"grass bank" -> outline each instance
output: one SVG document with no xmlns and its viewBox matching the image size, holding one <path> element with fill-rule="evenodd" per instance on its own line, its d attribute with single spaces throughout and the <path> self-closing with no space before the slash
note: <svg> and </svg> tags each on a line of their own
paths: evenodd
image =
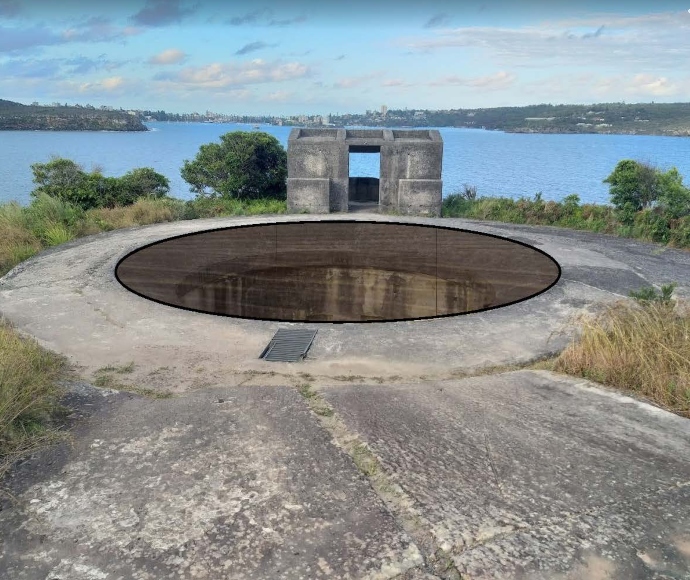
<svg viewBox="0 0 690 580">
<path fill-rule="evenodd" d="M 208 199 L 185 201 L 171 198 L 161 199 L 141 199 L 132 205 L 110 209 L 101 208 L 84 211 L 70 204 L 42 194 L 28 206 L 24 207 L 15 202 L 0 205 L 0 277 L 18 264 L 44 249 L 81 237 L 116 229 L 182 220 L 230 216 L 269 214 L 286 213 L 286 202 L 275 200 L 253 200 L 249 201 Z"/>
<path fill-rule="evenodd" d="M 519 199 L 481 197 L 476 199 L 466 192 L 448 195 L 443 201 L 442 216 L 533 225 L 543 225 L 584 230 L 653 242 L 680 249 L 690 249 L 690 215 L 677 219 L 671 219 L 654 209 L 646 209 L 636 213 L 634 223 L 624 224 L 617 219 L 615 210 L 612 206 L 592 204 L 580 204 L 578 195 L 567 196 L 562 202 L 543 201 L 538 193 L 533 200 L 523 197 Z"/>
<path fill-rule="evenodd" d="M 530 366 L 584 378 L 637 396 L 682 416 L 690 418 L 690 304 L 684 300 L 679 302 L 670 298 L 674 284 L 663 286 L 660 294 L 649 288 L 630 295 L 636 300 L 620 300 L 595 315 L 580 315 L 574 320 L 580 335 L 557 356 Z"/>
<path fill-rule="evenodd" d="M 60 380 L 70 377 L 71 370 L 65 358 L 43 349 L 36 341 L 22 337 L 7 323 L 0 318 L 0 479 L 15 460 L 57 440 L 62 436 L 56 426 L 62 410 L 58 402 L 61 394 Z"/>
</svg>

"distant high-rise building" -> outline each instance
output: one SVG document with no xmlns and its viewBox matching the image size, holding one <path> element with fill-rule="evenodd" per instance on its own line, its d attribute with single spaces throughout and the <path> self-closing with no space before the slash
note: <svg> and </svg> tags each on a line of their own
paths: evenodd
<svg viewBox="0 0 690 580">
<path fill-rule="evenodd" d="M 321 123 L 322 125 L 326 125 L 330 124 L 330 116 L 328 115 L 323 115 L 321 118 Z"/>
<path fill-rule="evenodd" d="M 388 109 L 386 105 L 382 105 L 381 108 L 381 112 L 382 116 L 386 116 Z"/>
</svg>

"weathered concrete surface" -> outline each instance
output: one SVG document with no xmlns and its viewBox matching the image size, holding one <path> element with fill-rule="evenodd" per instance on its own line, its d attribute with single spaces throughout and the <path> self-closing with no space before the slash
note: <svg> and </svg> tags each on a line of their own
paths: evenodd
<svg viewBox="0 0 690 580">
<path fill-rule="evenodd" d="M 619 395 L 593 388 L 590 383 L 542 371 L 522 371 L 457 381 L 391 386 L 354 385 L 323 387 L 322 394 L 353 432 L 359 433 L 382 463 L 390 479 L 411 497 L 437 542 L 451 553 L 456 569 L 468 578 L 574 578 L 581 568 L 585 578 L 689 578 L 690 574 L 690 421 Z"/>
<path fill-rule="evenodd" d="M 366 194 L 367 199 L 373 198 L 386 210 L 391 210 L 407 215 L 440 216 L 442 200 L 442 171 L 443 143 L 439 132 L 435 130 L 345 129 L 329 129 L 295 128 L 291 132 L 288 142 L 288 165 L 287 196 L 288 212 L 314 211 L 313 207 L 322 207 L 325 199 L 323 188 L 327 186 L 331 212 L 348 211 L 348 200 L 363 201 L 352 188 L 358 183 L 349 178 L 349 152 L 380 152 L 380 181 L 376 182 L 376 195 Z"/>
<path fill-rule="evenodd" d="M 0 578 L 67 580 L 95 579 L 224 578 L 390 578 L 422 563 L 422 557 L 347 456 L 339 452 L 306 407 L 296 389 L 239 387 L 201 392 L 170 400 L 149 400 L 127 395 L 94 416 L 77 434 L 68 459 L 43 480 L 27 487 L 27 481 L 41 473 L 45 460 L 22 465 L 15 488 L 22 487 L 19 505 L 0 511 Z"/>
<path fill-rule="evenodd" d="M 136 369 L 131 379 L 140 386 L 180 391 L 233 380 L 244 381 L 249 373 L 308 373 L 316 377 L 359 375 L 366 377 L 442 378 L 487 365 L 519 363 L 563 349 L 577 330 L 569 325 L 572 316 L 597 309 L 597 303 L 608 303 L 625 298 L 630 290 L 677 281 L 676 295 L 690 297 L 690 252 L 663 248 L 650 244 L 602 235 L 544 227 L 518 226 L 462 220 L 391 217 L 371 214 L 349 214 L 340 218 L 444 225 L 500 235 L 530 243 L 554 257 L 563 269 L 560 281 L 547 292 L 529 301 L 485 312 L 437 320 L 359 324 L 309 324 L 319 331 L 307 361 L 299 365 L 266 362 L 257 358 L 282 323 L 236 319 L 199 314 L 157 304 L 128 292 L 114 279 L 114 269 L 120 258 L 142 245 L 179 234 L 233 225 L 308 220 L 323 220 L 325 216 L 292 216 L 199 220 L 118 231 L 78 240 L 45 252 L 24 263 L 0 280 L 0 312 L 49 348 L 65 354 L 88 373 L 105 366 L 135 362 Z M 166 367 L 164 371 L 150 376 L 151 371 Z"/>
<path fill-rule="evenodd" d="M 169 236 L 227 225 L 324 218 L 287 216 L 183 222 L 110 233 L 69 243 L 25 262 L 0 281 L 0 312 L 25 332 L 81 365 L 86 379 L 99 367 L 134 362 L 134 372 L 116 378 L 134 386 L 175 392 L 177 398 L 160 400 L 81 389 L 70 402 L 86 419 L 75 418 L 74 446 L 53 448 L 18 467 L 6 482 L 17 501 L 3 503 L 0 515 L 0 578 L 71 580 L 182 578 L 393 578 L 413 580 L 472 578 L 661 580 L 690 578 L 690 422 L 595 387 L 590 383 L 541 372 L 521 372 L 459 380 L 452 375 L 490 364 L 519 362 L 563 348 L 574 332 L 556 335 L 572 315 L 624 297 L 643 286 L 680 283 L 675 295 L 689 297 L 690 253 L 629 240 L 553 228 L 448 220 L 393 218 L 358 214 L 357 218 L 436 224 L 487 232 L 533 244 L 553 256 L 563 268 L 560 283 L 534 300 L 478 314 L 418 322 L 376 324 L 312 325 L 320 330 L 308 361 L 295 365 L 266 363 L 256 358 L 281 324 L 201 315 L 156 304 L 125 291 L 112 276 L 116 262 L 132 249 Z M 399 510 L 360 474 L 341 441 L 366 441 L 400 498 Z M 292 386 L 307 379 L 336 411 L 332 418 L 316 416 Z M 344 432 L 331 432 L 327 419 L 341 420 Z M 413 526 L 400 515 L 406 508 L 417 513 Z M 351 375 L 369 377 L 366 385 L 353 385 Z"/>
</svg>

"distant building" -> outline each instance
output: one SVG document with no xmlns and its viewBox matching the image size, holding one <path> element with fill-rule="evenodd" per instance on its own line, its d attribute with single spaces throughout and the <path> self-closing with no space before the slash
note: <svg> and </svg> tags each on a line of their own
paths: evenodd
<svg viewBox="0 0 690 580">
<path fill-rule="evenodd" d="M 381 115 L 385 117 L 387 114 L 388 108 L 386 105 L 382 105 L 381 108 Z"/>
<path fill-rule="evenodd" d="M 330 123 L 330 117 L 329 115 L 325 115 L 321 117 L 321 124 L 324 125 L 329 125 Z"/>
</svg>

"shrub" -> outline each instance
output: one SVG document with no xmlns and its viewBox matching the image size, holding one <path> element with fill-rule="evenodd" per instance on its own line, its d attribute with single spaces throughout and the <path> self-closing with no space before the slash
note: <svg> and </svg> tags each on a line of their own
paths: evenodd
<svg viewBox="0 0 690 580">
<path fill-rule="evenodd" d="M 134 169 L 120 178 L 120 188 L 118 201 L 118 205 L 126 205 L 133 204 L 137 199 L 144 198 L 150 198 L 159 199 L 165 197 L 169 191 L 169 182 L 167 178 L 148 167 Z"/>
<path fill-rule="evenodd" d="M 674 166 L 668 171 L 659 175 L 660 189 L 658 200 L 661 211 L 673 219 L 677 219 L 681 217 L 690 215 L 690 190 L 682 185 L 682 177 Z"/>
<path fill-rule="evenodd" d="M 661 290 L 661 294 L 657 294 L 656 290 L 652 287 L 643 288 L 638 291 L 630 291 L 629 296 L 642 303 L 653 302 L 659 302 L 665 304 L 669 304 L 674 290 L 677 285 L 678 284 L 674 282 L 667 285 L 662 285 Z"/>
<path fill-rule="evenodd" d="M 690 248 L 690 215 L 676 220 L 671 220 L 671 236 L 669 242 L 671 246 Z"/>
<path fill-rule="evenodd" d="M 468 200 L 463 193 L 454 193 L 443 198 L 442 205 L 442 215 L 446 217 L 457 217 L 465 215 L 465 214 L 472 205 L 472 201 Z"/>
<path fill-rule="evenodd" d="M 476 186 L 471 186 L 467 184 L 463 184 L 463 190 L 461 194 L 464 199 L 469 200 L 476 200 L 477 190 Z"/>
<path fill-rule="evenodd" d="M 545 217 L 548 222 L 553 223 L 557 222 L 562 216 L 562 206 L 555 202 L 551 200 L 545 203 L 543 211 Z"/>
<path fill-rule="evenodd" d="M 31 166 L 34 176 L 34 182 L 38 185 L 30 195 L 37 198 L 43 194 L 72 204 L 84 210 L 102 207 L 113 207 L 133 204 L 137 200 L 145 197 L 158 198 L 165 196 L 169 190 L 169 184 L 167 178 L 150 168 L 137 168 L 119 178 L 102 176 L 100 169 L 96 169 L 90 173 L 86 173 L 81 166 L 70 160 L 57 157 L 46 163 L 36 163 Z"/>
<path fill-rule="evenodd" d="M 635 225 L 642 234 L 649 236 L 653 241 L 667 244 L 670 238 L 670 230 L 669 223 L 667 218 L 651 210 L 647 209 L 637 213 L 634 219 Z"/>
</svg>

